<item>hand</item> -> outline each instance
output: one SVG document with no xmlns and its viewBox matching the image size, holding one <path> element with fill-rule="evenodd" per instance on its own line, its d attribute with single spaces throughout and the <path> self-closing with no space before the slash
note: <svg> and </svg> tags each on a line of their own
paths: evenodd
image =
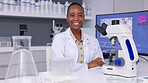
<svg viewBox="0 0 148 83">
<path fill-rule="evenodd" d="M 92 68 L 98 66 L 103 66 L 101 65 L 105 64 L 102 60 L 102 58 L 96 58 L 95 60 L 89 63 L 88 64 L 88 68 Z"/>
</svg>

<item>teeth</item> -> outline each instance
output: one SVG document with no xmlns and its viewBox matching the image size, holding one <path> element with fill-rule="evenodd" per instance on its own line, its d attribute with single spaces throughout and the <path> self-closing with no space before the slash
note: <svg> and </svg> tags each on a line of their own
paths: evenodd
<svg viewBox="0 0 148 83">
<path fill-rule="evenodd" d="M 74 25 L 78 25 L 80 23 L 73 23 Z"/>
</svg>

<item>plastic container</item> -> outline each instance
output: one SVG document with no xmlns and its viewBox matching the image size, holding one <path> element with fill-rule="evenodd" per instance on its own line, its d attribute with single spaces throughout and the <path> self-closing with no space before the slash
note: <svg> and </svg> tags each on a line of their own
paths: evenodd
<svg viewBox="0 0 148 83">
<path fill-rule="evenodd" d="M 57 2 L 57 13 L 58 15 L 62 15 L 62 6 L 60 2 Z"/>
<path fill-rule="evenodd" d="M 44 0 L 41 0 L 40 3 L 41 14 L 44 14 L 45 12 L 45 4 Z"/>
<path fill-rule="evenodd" d="M 21 0 L 21 12 L 24 13 L 26 12 L 26 0 Z"/>
<path fill-rule="evenodd" d="M 84 3 L 83 2 L 82 7 L 84 8 L 84 12 L 85 16 L 87 11 L 86 10 L 86 4 Z"/>
<path fill-rule="evenodd" d="M 9 0 L 4 0 L 3 3 L 3 11 L 8 12 L 10 7 L 9 4 Z"/>
<path fill-rule="evenodd" d="M 67 0 L 64 5 L 66 7 L 64 8 L 65 10 L 64 14 L 67 15 L 67 11 L 69 4 Z"/>
<path fill-rule="evenodd" d="M 40 5 L 40 2 L 35 2 L 35 13 L 38 14 L 40 13 L 40 7 L 41 9 Z"/>
<path fill-rule="evenodd" d="M 39 83 L 38 75 L 36 67 L 34 61 L 32 54 L 30 50 L 31 42 L 31 37 L 29 36 L 14 36 L 12 37 L 13 41 L 13 44 L 14 50 L 11 57 L 9 65 L 7 71 L 4 83 Z"/>
<path fill-rule="evenodd" d="M 0 11 L 3 11 L 3 0 L 0 0 Z"/>
<path fill-rule="evenodd" d="M 50 68 L 51 66 L 51 71 L 53 76 L 58 77 L 65 76 L 69 76 L 70 75 L 72 70 L 71 59 L 69 58 L 64 57 L 60 58 L 56 58 L 52 57 L 50 61 L 51 61 L 50 64 L 51 62 Z"/>
<path fill-rule="evenodd" d="M 15 12 L 20 13 L 21 11 L 21 3 L 20 2 L 22 1 L 18 0 L 16 2 L 15 8 Z"/>
<path fill-rule="evenodd" d="M 57 15 L 57 5 L 54 1 L 53 4 L 53 15 Z"/>
<path fill-rule="evenodd" d="M 49 1 L 48 0 L 44 0 L 45 4 L 45 14 L 48 14 L 49 12 Z"/>
<path fill-rule="evenodd" d="M 52 14 L 53 10 L 53 4 L 52 0 L 49 0 L 49 14 L 52 15 L 53 13 Z"/>
<path fill-rule="evenodd" d="M 34 14 L 35 12 L 35 0 L 31 0 L 31 13 Z"/>
<path fill-rule="evenodd" d="M 16 6 L 15 2 L 16 3 L 14 0 L 10 0 L 9 3 L 10 8 L 10 12 L 15 12 L 15 4 Z"/>
</svg>

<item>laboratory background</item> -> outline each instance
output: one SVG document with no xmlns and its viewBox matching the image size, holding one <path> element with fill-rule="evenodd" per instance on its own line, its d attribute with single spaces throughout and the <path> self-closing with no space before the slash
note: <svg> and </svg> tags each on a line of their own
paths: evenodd
<svg viewBox="0 0 148 83">
<path fill-rule="evenodd" d="M 106 82 L 106 76 L 102 73 L 97 75 L 98 72 L 93 72 L 90 74 L 82 72 L 80 76 L 74 75 L 76 76 L 69 78 L 65 78 L 72 80 L 79 80 L 76 78 L 81 76 L 85 78 L 84 79 L 90 78 L 86 75 L 91 76 L 90 79 L 94 79 L 89 81 L 85 80 L 81 80 L 81 83 L 96 83 L 100 79 L 105 81 L 101 83 L 117 83 L 120 81 L 122 83 L 148 83 L 148 73 L 144 73 L 148 68 L 148 62 L 147 58 L 148 54 L 148 25 L 148 0 L 0 0 L 0 80 L 4 80 L 6 75 L 7 70 L 13 51 L 13 43 L 12 36 L 31 36 L 31 42 L 29 38 L 31 45 L 30 50 L 31 50 L 35 65 L 38 73 L 48 71 L 50 66 L 49 60 L 51 52 L 51 47 L 53 38 L 55 35 L 64 31 L 69 27 L 68 23 L 66 21 L 67 8 L 71 2 L 76 2 L 81 4 L 84 9 L 85 17 L 85 21 L 83 27 L 82 25 L 82 30 L 88 34 L 98 39 L 101 48 L 105 59 L 109 60 L 109 54 L 113 54 L 112 58 L 115 58 L 114 55 L 118 55 L 117 50 L 122 48 L 118 42 L 116 46 L 112 46 L 108 38 L 101 34 L 96 26 L 96 25 L 100 27 L 102 23 L 106 23 L 108 27 L 112 25 L 112 20 L 118 20 L 120 24 L 124 24 L 128 26 L 130 35 L 131 36 L 127 35 L 127 37 L 131 43 L 130 48 L 133 48 L 133 55 L 130 55 L 130 59 L 129 63 L 133 63 L 136 58 L 136 61 L 134 65 L 138 63 L 138 67 L 141 67 L 137 71 L 135 76 L 142 79 L 137 79 L 133 81 L 133 79 L 127 80 L 125 79 L 121 81 L 122 78 L 118 77 L 108 77 L 107 79 L 110 80 Z M 50 80 L 51 83 L 74 83 L 72 82 L 61 82 L 56 80 L 55 82 L 51 82 L 51 77 Z M 111 80 L 116 80 L 118 78 L 117 82 L 108 82 Z M 143 77 L 147 75 L 147 79 L 146 76 L 143 81 Z M 126 72 L 122 72 L 121 77 L 122 75 Z M 136 52 L 138 55 L 134 56 Z M 39 75 L 45 75 L 43 73 Z M 110 74 L 116 74 L 115 72 Z M 139 55 L 139 59 L 137 58 Z M 109 72 L 105 72 L 106 74 Z M 48 82 L 48 80 L 45 81 Z M 122 37 L 121 40 L 122 42 Z M 124 42 L 123 45 L 124 47 Z M 106 71 L 108 70 L 103 70 Z M 75 82 L 78 83 L 80 82 Z"/>
</svg>

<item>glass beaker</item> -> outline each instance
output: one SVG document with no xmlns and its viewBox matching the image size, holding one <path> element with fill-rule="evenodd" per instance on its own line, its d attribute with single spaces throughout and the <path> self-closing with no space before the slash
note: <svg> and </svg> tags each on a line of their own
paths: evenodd
<svg viewBox="0 0 148 83">
<path fill-rule="evenodd" d="M 7 71 L 4 83 L 37 83 L 39 82 L 37 69 L 36 68 L 35 63 L 33 58 L 32 53 L 30 50 L 31 42 L 31 36 L 13 36 L 12 38 L 13 42 L 13 46 L 14 50 L 11 57 Z"/>
</svg>

